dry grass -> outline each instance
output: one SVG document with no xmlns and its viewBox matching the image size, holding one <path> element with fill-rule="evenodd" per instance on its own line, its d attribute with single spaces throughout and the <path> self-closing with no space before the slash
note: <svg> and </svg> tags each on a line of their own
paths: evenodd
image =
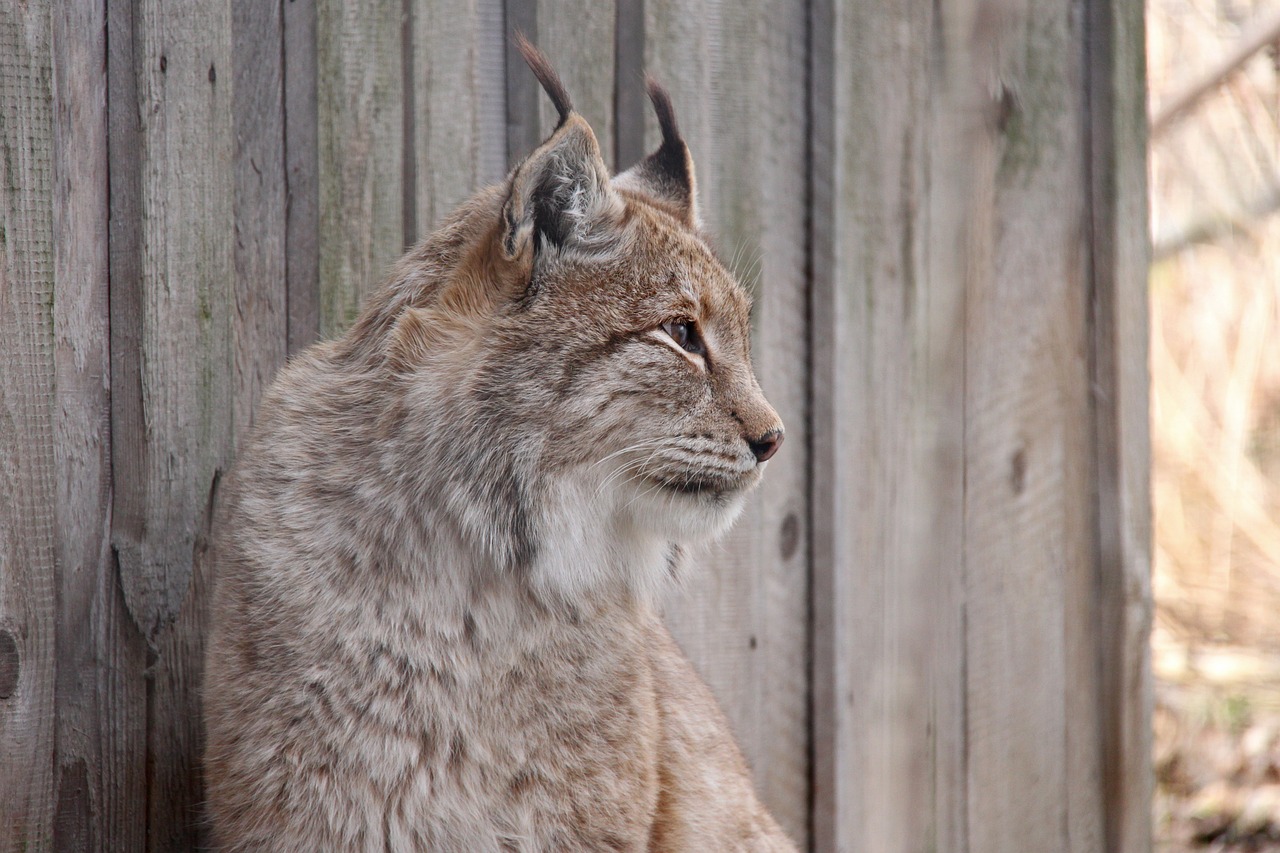
<svg viewBox="0 0 1280 853">
<path fill-rule="evenodd" d="M 1151 280 L 1152 425 L 1156 538 L 1155 577 L 1159 626 L 1184 643 L 1225 642 L 1280 650 L 1280 216 L 1246 216 L 1250 203 L 1280 189 L 1280 87 L 1274 62 L 1263 53 L 1195 112 L 1152 143 L 1152 217 L 1158 245 L 1197 229 L 1199 223 L 1230 223 L 1232 234 L 1215 242 L 1190 246 L 1154 264 Z M 1208 0 L 1152 0 L 1149 9 L 1151 90 L 1154 103 L 1225 51 L 1240 37 L 1241 24 L 1277 5 L 1273 2 L 1228 14 L 1227 4 Z"/>
<path fill-rule="evenodd" d="M 1265 52 L 1152 144 L 1152 217 L 1157 256 L 1151 275 L 1151 374 L 1156 619 L 1155 660 L 1158 681 L 1156 830 L 1163 850 L 1280 850 L 1280 767 L 1280 216 L 1273 210 L 1280 202 L 1280 64 Z M 1236 44 L 1250 23 L 1280 7 L 1280 0 L 1252 3 L 1223 0 L 1148 0 L 1150 98 L 1155 106 Z"/>
</svg>

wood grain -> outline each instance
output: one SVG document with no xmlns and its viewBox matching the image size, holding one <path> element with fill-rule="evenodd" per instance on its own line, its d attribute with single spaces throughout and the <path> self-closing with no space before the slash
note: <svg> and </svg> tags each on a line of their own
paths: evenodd
<svg viewBox="0 0 1280 853">
<path fill-rule="evenodd" d="M 232 34 L 234 77 L 235 184 L 234 207 L 235 235 L 235 309 L 233 313 L 233 386 L 234 434 L 241 435 L 251 426 L 258 399 L 285 360 L 288 345 L 287 186 L 285 151 L 284 79 L 282 43 L 284 37 L 281 5 L 250 0 L 232 0 Z"/>
<path fill-rule="evenodd" d="M 1147 153 L 1145 39 L 1141 7 L 1135 3 L 1096 0 L 1088 4 L 1085 21 L 1089 68 L 1092 278 L 1091 309 L 1093 406 L 1095 411 L 1097 498 L 1097 578 L 1091 594 L 1097 603 L 1100 653 L 1101 796 L 1105 805 L 1105 850 L 1149 850 L 1152 843 L 1151 721 L 1153 694 L 1149 641 L 1152 616 L 1151 557 L 1150 454 L 1147 364 L 1148 311 L 1146 286 L 1149 257 L 1147 222 Z"/>
<path fill-rule="evenodd" d="M 54 320 L 57 371 L 54 433 L 57 476 L 55 551 L 58 589 L 56 720 L 57 788 L 52 847 L 57 850 L 141 850 L 143 835 L 138 821 L 122 818 L 144 801 L 143 738 L 141 637 L 134 631 L 118 636 L 112 625 L 133 626 L 118 592 L 110 544 L 110 461 L 107 132 L 106 9 L 101 1 L 58 5 L 53 15 L 54 176 Z"/>
<path fill-rule="evenodd" d="M 606 163 L 611 169 L 614 165 L 615 25 L 617 0 L 537 0 L 536 42 L 553 61 L 571 96 L 575 109 L 591 124 Z M 537 134 L 540 141 L 550 135 L 558 123 L 558 116 L 551 101 L 538 90 Z M 538 85 L 527 71 L 520 80 L 525 84 Z M 632 81 L 632 85 L 639 86 L 639 81 Z"/>
<path fill-rule="evenodd" d="M 133 162 L 124 170 L 137 169 L 137 210 L 119 218 L 139 229 L 132 246 L 112 244 L 112 255 L 133 269 L 112 270 L 113 318 L 118 316 L 123 334 L 112 348 L 125 375 L 113 378 L 114 487 L 113 544 L 119 556 L 122 583 L 131 612 L 144 633 L 153 635 L 176 618 L 186 597 L 196 536 L 205 516 L 210 481 L 229 451 L 231 351 L 228 316 L 232 308 L 233 256 L 230 10 L 227 4 L 192 3 L 190 7 L 144 2 L 133 12 L 132 67 L 136 79 L 137 111 L 141 118 Z"/>
<path fill-rule="evenodd" d="M 141 301 L 142 117 L 138 102 L 138 81 L 135 63 L 135 10 L 132 5 L 112 3 L 107 8 L 107 34 L 109 205 L 108 240 L 109 293 L 111 438 L 110 448 L 112 467 L 111 520 L 114 537 L 115 515 L 139 496 L 118 490 L 120 465 L 140 466 L 144 437 L 139 419 L 142 312 Z M 150 654 L 146 637 L 128 607 L 117 553 L 113 546 L 109 574 L 102 580 L 106 591 L 101 612 L 104 668 L 99 703 L 104 722 L 102 752 L 104 784 L 103 817 L 107 843 L 115 842 L 121 850 L 144 850 L 147 837 L 148 684 L 145 678 Z M 128 511 L 138 515 L 142 509 L 130 506 Z"/>
<path fill-rule="evenodd" d="M 404 128 L 401 59 L 401 0 L 316 0 L 319 206 L 319 330 L 321 337 L 331 337 L 345 329 L 356 316 L 364 296 L 380 283 L 387 269 L 404 252 L 402 181 Z"/>
<path fill-rule="evenodd" d="M 981 128 L 971 127 L 975 73 L 964 60 L 972 7 L 951 7 L 945 22 L 927 2 L 892 7 L 827 5 L 814 20 L 814 388 L 814 831 L 817 850 L 965 850 L 963 583 L 965 312 L 966 247 L 970 192 L 981 195 Z"/>
<path fill-rule="evenodd" d="M 615 25 L 614 166 L 616 171 L 623 171 L 638 162 L 647 152 L 645 148 L 645 118 L 650 108 L 643 86 L 645 67 L 645 45 L 644 0 L 618 0 Z"/>
<path fill-rule="evenodd" d="M 184 684 L 199 683 L 200 656 L 190 643 L 179 642 L 189 613 L 203 606 L 191 593 L 199 546 L 207 534 L 213 486 L 229 461 L 234 417 L 235 258 L 232 18 L 230 2 L 174 4 L 144 1 L 130 9 L 108 8 L 113 145 L 111 260 L 112 357 L 113 539 L 125 601 L 149 647 L 145 677 L 147 794 L 132 818 L 148 825 L 148 844 L 163 849 L 191 849 L 199 843 L 200 781 L 193 762 L 198 751 L 199 705 L 193 692 L 179 689 L 164 675 L 181 672 Z M 122 126 L 122 149 L 114 149 L 117 120 Z"/>
<path fill-rule="evenodd" d="M 808 835 L 807 612 L 807 435 L 806 150 L 805 16 L 791 4 L 766 0 L 735 4 L 648 1 L 644 5 L 647 67 L 672 93 L 682 130 L 693 151 L 703 215 L 725 262 L 754 296 L 754 352 L 760 384 L 786 424 L 788 439 L 742 519 L 723 543 L 692 559 L 687 587 L 674 594 L 668 606 L 668 622 L 726 710 L 752 766 L 759 791 L 790 835 L 803 845 Z M 655 120 L 646 116 L 650 151 L 660 139 Z"/>
<path fill-rule="evenodd" d="M 505 67 L 506 147 L 508 169 L 513 168 L 540 144 L 544 137 L 541 131 L 541 101 L 544 97 L 515 46 L 514 40 L 517 33 L 536 41 L 539 5 L 535 0 L 503 0 L 504 16 Z"/>
<path fill-rule="evenodd" d="M 1091 36 L 1069 11 L 1031 2 L 913 3 L 891 9 L 818 2 L 813 24 L 814 625 L 815 842 L 818 849 L 1023 851 L 1138 850 L 1149 848 L 1149 759 L 1145 716 L 1146 569 L 1145 448 L 1141 280 L 1142 141 L 1124 117 L 1141 101 L 1141 15 L 1090 13 Z M 1118 440 L 1120 413 L 1096 405 L 1120 385 L 1134 439 Z M 1107 300 L 1123 309 L 1131 354 L 1112 358 L 1121 311 L 1108 315 Z M 1094 87 L 1107 86 L 1113 101 L 1080 90 L 1087 36 Z M 1123 139 L 1120 158 L 1098 152 L 1097 123 Z M 1099 230 L 1124 234 L 1122 252 L 1109 254 Z M 1082 131 L 1092 107 L 1093 149 Z M 1124 487 L 1104 471 L 1131 471 Z M 1107 509 L 1115 499 L 1134 507 L 1129 513 Z M 1138 224 L 1118 225 L 1120 205 Z M 1112 76 L 1113 51 L 1127 71 Z M 1099 577 L 1116 592 L 1099 597 Z"/>
<path fill-rule="evenodd" d="M 56 459 L 54 446 L 55 358 L 54 320 L 53 143 L 51 9 L 47 2 L 0 6 L 0 362 L 4 371 L 0 387 L 0 517 L 0 719 L 0 751 L 5 769 L 0 775 L 0 842 L 8 849 L 52 850 L 55 808 L 55 627 L 58 619 L 55 538 Z"/>
<path fill-rule="evenodd" d="M 967 577 L 967 688 L 970 850 L 1083 851 L 1100 849 L 1101 805 L 1093 779 L 1097 774 L 1094 660 L 1079 647 L 1079 632 L 1088 630 L 1076 605 L 1093 572 L 1089 513 L 1091 440 L 1085 325 L 1087 285 L 1081 245 L 1086 214 L 1081 76 L 1082 32 L 1069 10 L 1019 2 L 1005 4 L 981 35 L 990 55 L 998 57 L 997 78 L 1013 99 L 1005 112 L 984 241 L 990 248 L 990 273 L 970 279 L 967 296 L 965 557 Z"/>
<path fill-rule="evenodd" d="M 319 240 L 319 209 L 316 0 L 291 0 L 283 4 L 284 123 L 287 201 L 286 243 L 288 334 L 288 353 L 294 354 L 318 338 L 320 325 Z"/>
<path fill-rule="evenodd" d="M 506 79 L 502 0 L 450 0 L 446 2 L 414 1 L 414 54 L 418 80 L 414 92 L 417 188 L 418 237 L 429 235 L 454 208 L 481 187 L 501 180 L 506 170 Z"/>
</svg>

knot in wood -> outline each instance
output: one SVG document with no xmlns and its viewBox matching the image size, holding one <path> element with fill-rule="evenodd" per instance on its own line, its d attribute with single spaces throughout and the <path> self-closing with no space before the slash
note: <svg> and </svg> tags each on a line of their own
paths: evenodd
<svg viewBox="0 0 1280 853">
<path fill-rule="evenodd" d="M 14 635 L 9 630 L 1 630 L 0 635 L 0 699 L 8 699 L 15 691 L 19 680 L 20 660 L 19 649 Z"/>
</svg>

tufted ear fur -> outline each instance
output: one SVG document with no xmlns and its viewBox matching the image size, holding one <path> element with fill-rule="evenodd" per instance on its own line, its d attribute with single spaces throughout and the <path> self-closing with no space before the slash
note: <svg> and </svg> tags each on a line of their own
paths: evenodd
<svg viewBox="0 0 1280 853">
<path fill-rule="evenodd" d="M 591 249 L 606 239 L 624 208 L 621 199 L 611 186 L 607 168 L 601 156 L 598 143 L 588 123 L 574 110 L 562 83 L 544 56 L 521 35 L 517 35 L 515 42 L 560 113 L 560 123 L 550 137 L 514 170 L 509 180 L 508 197 L 503 209 L 502 249 L 509 260 L 520 258 L 530 247 L 535 255 L 549 247 Z"/>
<path fill-rule="evenodd" d="M 670 96 L 652 77 L 646 79 L 646 88 L 659 122 L 663 139 L 658 149 L 630 169 L 614 178 L 615 187 L 639 193 L 662 204 L 688 226 L 695 228 L 701 226 L 696 198 L 696 184 L 693 161 L 688 148 L 680 134 Z"/>
</svg>

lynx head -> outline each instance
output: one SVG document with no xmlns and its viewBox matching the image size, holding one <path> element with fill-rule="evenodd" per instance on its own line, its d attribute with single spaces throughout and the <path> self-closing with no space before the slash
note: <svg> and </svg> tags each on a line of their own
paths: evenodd
<svg viewBox="0 0 1280 853">
<path fill-rule="evenodd" d="M 417 251 L 442 272 L 419 276 L 410 305 L 391 318 L 387 360 L 411 388 L 409 405 L 442 427 L 429 437 L 452 479 L 445 494 L 468 537 L 484 542 L 501 564 L 530 566 L 543 585 L 567 591 L 607 579 L 616 566 L 656 560 L 658 569 L 625 568 L 623 572 L 665 572 L 668 545 L 705 539 L 725 531 L 783 439 L 783 425 L 756 382 L 750 359 L 749 297 L 707 245 L 700 230 L 692 161 L 666 93 L 651 80 L 647 86 L 662 129 L 661 147 L 633 168 L 611 179 L 590 126 L 574 109 L 557 75 L 538 51 L 521 39 L 518 46 L 560 113 L 559 127 L 496 189 L 477 197 Z"/>
</svg>

